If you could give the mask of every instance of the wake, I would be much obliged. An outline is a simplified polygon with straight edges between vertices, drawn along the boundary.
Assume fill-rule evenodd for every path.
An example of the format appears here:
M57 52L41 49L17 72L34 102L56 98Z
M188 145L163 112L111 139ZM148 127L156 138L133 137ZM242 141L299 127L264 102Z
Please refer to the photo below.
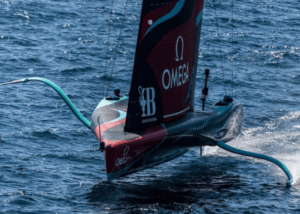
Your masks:
M264 126L252 128L250 128L243 130L241 135L234 140L228 143L229 145L239 149L262 154L267 155L279 160L287 166L294 178L293 184L299 184L300 180L300 148L299 144L300 140L300 111L295 111L297 112L292 112L273 121L265 123ZM203 147L203 155L215 155L215 154L227 156L233 156L242 158L246 158L225 151L217 147ZM280 170L273 170L278 175L282 175L283 177L283 172ZM272 164L261 160L255 159L255 161L265 162L263 163Z

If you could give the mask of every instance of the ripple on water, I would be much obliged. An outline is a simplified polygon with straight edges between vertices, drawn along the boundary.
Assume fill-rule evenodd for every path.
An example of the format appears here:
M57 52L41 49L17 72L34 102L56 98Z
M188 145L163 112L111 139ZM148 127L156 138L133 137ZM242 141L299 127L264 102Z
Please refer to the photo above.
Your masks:
M231 2L216 2L227 94L231 94L231 66L234 59L234 99L245 106L245 121L242 135L229 144L238 148L273 156L288 166L296 180L291 188L285 187L286 177L277 167L267 162L233 155L214 147L204 148L204 156L200 159L198 148L193 149L182 157L157 167L134 174L113 182L106 182L105 161L91 132L81 125L55 93L44 85L36 83L8 86L0 89L0 173L0 213L187 213L300 213L299 165L300 115L298 110L300 90L299 85L299 18L300 2L275 0L271 2L264 0L260 2L246 1L235 2L233 23L231 19ZM90 118L93 111L106 92L107 83L110 77L125 2L119 1L114 2L107 66L105 70L110 5L109 1L45 1L0 1L0 47L1 83L30 76L38 76L50 79L61 86L84 116ZM210 68L212 77L209 81L210 90L206 105L211 105L222 98L224 94L222 69L219 57L219 48L215 24L214 5L212 1L205 1L200 50L195 105L201 109L201 89L204 83L202 76L205 68ZM110 88L119 87L125 93L129 92L140 15L141 3L130 1ZM232 23L234 39L232 56L231 29ZM103 91L104 79L106 83Z

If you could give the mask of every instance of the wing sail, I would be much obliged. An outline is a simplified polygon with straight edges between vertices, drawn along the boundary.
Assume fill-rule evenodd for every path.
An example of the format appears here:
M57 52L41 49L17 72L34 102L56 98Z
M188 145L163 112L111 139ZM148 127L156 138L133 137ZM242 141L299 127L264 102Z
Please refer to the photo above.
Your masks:
M130 92L125 131L130 131L151 126L176 119L188 111L193 108L195 84L197 70L199 45L202 19L203 0L175 0L168 2L157 0L143 0L142 11L133 72Z

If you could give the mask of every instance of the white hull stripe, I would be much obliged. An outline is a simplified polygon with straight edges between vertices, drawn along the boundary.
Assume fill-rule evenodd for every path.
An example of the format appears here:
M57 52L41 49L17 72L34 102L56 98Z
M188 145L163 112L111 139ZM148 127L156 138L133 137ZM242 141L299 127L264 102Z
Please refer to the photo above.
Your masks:
M164 118L167 118L175 116L185 112L189 110L191 108L189 107L179 112L173 114L165 115L164 114Z

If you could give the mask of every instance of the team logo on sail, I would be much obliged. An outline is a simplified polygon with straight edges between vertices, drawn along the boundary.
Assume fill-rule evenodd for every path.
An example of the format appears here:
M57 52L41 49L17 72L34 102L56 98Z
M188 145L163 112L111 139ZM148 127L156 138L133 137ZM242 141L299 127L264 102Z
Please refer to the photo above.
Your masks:
M156 111L155 94L155 89L152 87L146 88L142 88L144 87L139 86L138 90L140 95L140 99L139 102L141 106L142 110L142 117L147 117L155 115Z
M171 89L185 84L189 79L189 64L187 63L182 63L182 64L171 69L165 69L162 75L162 84L164 89L167 90L171 88ZM177 39L175 49L175 62L179 62L184 60L183 54L184 56L184 40L182 36L179 36ZM181 51L178 50L180 50L179 46L181 43Z

